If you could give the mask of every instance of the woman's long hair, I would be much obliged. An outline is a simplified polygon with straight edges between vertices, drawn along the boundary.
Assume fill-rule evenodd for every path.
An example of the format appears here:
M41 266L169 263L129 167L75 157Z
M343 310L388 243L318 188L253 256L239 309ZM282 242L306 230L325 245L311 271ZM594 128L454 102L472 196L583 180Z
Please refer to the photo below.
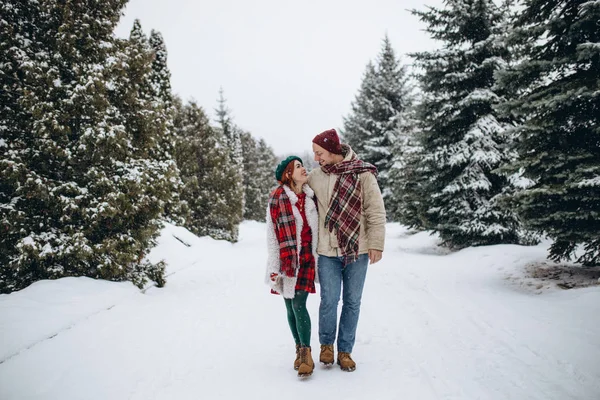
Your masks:
M299 192L302 186L298 187L292 178L292 175L294 171L295 167L295 162L299 160L292 160L286 167L283 172L282 177L280 182L287 185L295 192Z

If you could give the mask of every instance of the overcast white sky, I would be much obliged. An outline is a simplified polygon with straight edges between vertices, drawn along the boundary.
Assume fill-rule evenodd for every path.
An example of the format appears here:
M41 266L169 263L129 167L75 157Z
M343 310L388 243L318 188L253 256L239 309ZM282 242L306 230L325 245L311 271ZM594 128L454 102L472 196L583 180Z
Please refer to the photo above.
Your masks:
M217 102L219 87L223 88L237 125L268 142L278 155L286 153L301 153L310 149L312 138L323 130L342 127L342 117L348 114L352 100L356 94L367 62L378 55L386 31L398 55L434 48L434 44L422 30L424 26L407 9L423 9L427 5L440 6L443 0L320 0L287 1L283 0L201 0L130 0L116 32L117 36L127 37L135 19L139 18L145 33L154 28L163 34L169 55L168 61L172 76L172 87L184 100L195 99L212 118ZM404 57L404 63L410 63L410 58Z

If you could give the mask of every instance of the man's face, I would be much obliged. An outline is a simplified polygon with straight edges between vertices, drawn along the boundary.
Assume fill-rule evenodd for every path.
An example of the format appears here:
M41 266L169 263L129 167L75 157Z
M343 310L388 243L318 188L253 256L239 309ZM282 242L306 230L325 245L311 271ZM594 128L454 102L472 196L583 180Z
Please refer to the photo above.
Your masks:
M334 159L334 155L320 146L312 142L312 146L314 155L314 160L321 166L331 165L335 164Z

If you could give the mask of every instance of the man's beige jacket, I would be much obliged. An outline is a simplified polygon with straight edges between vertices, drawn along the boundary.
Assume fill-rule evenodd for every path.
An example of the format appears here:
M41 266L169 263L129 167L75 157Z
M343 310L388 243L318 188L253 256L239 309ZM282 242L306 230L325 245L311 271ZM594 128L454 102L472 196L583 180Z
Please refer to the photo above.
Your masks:
M360 224L359 247L359 254L367 253L369 249L384 251L386 216L383 199L375 176L369 172L359 174L362 192L362 214ZM342 255L338 250L338 244L336 232L330 232L324 225L333 191L338 175L324 173L319 167L310 172L308 183L315 193L318 201L319 227L317 254L331 257ZM344 161L351 159L354 153L350 147L342 144L345 155Z

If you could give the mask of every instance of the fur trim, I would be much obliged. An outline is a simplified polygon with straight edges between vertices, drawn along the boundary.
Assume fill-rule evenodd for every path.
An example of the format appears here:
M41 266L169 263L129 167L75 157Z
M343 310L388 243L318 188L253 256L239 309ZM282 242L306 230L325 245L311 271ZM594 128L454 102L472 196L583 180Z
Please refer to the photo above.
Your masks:
M293 298L295 294L295 289L297 277L279 276L274 283L270 278L271 273L280 274L279 245L275 233L275 228L271 219L269 208L267 207L266 213L267 243L267 265L265 279L265 283L285 298ZM317 252L318 236L318 211L314 200L314 191L305 183L303 190L307 197L305 205L305 212L307 220L312 232L312 251L315 261L315 268L318 268L317 262L318 258ZM283 189L290 200L296 225L296 241L298 258L301 250L301 234L303 226L303 219L296 205L299 197L286 185L282 185ZM318 270L316 270L315 278L315 282L318 283Z
M278 283L271 281L270 276L273 273L279 274L280 270L279 251L279 244L277 240L275 232L274 225L271 218L270 213L268 206L267 207L266 214L267 258L267 262L265 278L265 283L269 285L274 290L278 289L274 286Z
M313 190L308 184L304 184L303 191L306 193L307 199L305 206L305 212L307 221L311 229L312 237L312 241L311 245L312 249L312 253L315 261L315 282L319 284L318 271L318 259L319 259L317 251L318 245L318 219L319 221L318 211L315 199L314 200L315 195Z

